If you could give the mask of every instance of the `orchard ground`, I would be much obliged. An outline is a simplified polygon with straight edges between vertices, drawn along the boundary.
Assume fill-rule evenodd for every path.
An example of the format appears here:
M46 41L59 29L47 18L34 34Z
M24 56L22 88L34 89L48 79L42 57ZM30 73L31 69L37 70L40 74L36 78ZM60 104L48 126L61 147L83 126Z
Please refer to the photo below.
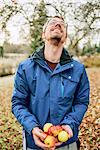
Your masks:
M11 99L13 86L14 76L8 76L6 77L0 77L0 150L22 150L22 128L15 118L14 117L11 112ZM100 68L88 68L87 71L89 77L91 89L90 98L90 104L88 110L80 127L79 140L80 138L81 144L81 150L96 150L100 149L99 144L100 140L99 133L100 113L99 115L100 97Z

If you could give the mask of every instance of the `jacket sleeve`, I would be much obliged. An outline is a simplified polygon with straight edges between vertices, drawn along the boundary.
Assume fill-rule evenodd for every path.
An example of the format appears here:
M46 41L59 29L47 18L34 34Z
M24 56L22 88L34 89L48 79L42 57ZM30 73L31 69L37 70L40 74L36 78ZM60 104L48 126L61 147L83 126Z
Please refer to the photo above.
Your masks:
M16 73L15 77L14 88L12 98L12 112L15 116L19 122L30 135L32 130L35 126L39 126L38 122L35 116L36 115L31 114L28 109L29 103L29 93L30 93L27 82L25 75L24 69L22 69L22 65L20 64Z
M66 124L70 126L72 129L74 134L75 132L78 128L81 123L85 113L87 110L89 102L89 93L90 91L89 82L86 72L85 68L84 67L80 80L76 89L75 96L74 94L74 99L72 109L72 111L65 116L61 123L62 124Z

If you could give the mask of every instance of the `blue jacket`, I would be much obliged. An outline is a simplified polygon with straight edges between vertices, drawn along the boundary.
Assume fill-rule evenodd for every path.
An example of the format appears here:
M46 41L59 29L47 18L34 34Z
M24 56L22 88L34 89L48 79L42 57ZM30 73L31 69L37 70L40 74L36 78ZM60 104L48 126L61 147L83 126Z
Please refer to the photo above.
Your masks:
M32 129L37 126L38 126L42 129L44 124L48 122L50 122L55 125L61 124L65 124L69 125L72 129L74 134L75 135L66 142L67 143L62 144L62 146L77 141L78 137L78 129L80 124L87 109L89 102L89 83L87 75L85 70L84 65L72 59L71 58L66 50L64 48L63 50L60 61L54 70L50 69L44 58L43 51L43 49L40 49L40 50L34 53L31 57L19 64L18 70L17 70L15 78L14 89L12 99L12 111L15 116L23 127L25 131L26 141L27 147L39 149L40 150L40 148L35 145L34 140L32 136Z

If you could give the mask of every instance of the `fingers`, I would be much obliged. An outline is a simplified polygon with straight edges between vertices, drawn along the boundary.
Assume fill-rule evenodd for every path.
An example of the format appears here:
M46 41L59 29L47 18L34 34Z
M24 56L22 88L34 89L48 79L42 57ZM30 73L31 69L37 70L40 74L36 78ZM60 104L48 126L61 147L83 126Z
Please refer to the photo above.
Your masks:
M59 142L54 144L56 145L48 150L55 150L56 148L56 146L60 146L62 143L63 142Z
M43 143L45 142L43 142L47 135L48 134L45 134L42 130L37 127L35 127L32 131L35 144L40 147L44 150L55 150L57 145L58 146L59 146L63 143L61 142L55 143L55 146L51 148L47 145L45 144ZM64 130L69 130L67 129L68 128L64 126L64 128L63 126ZM70 133L68 131L66 132Z
M69 137L69 138L73 137L73 132L70 126L68 125L62 125L62 128L68 133Z
M33 132L33 136L35 133L36 137L37 135L43 142L44 140L45 139L47 135L40 129L39 128L35 128Z
M54 147L50 148L44 148L44 150L55 150L56 148L57 147Z
M47 135L41 130L39 130L39 132L37 136L39 136L42 141L44 141L44 139L45 139Z
M41 148L46 150L48 147L49 149L48 145L45 144L41 141L45 141L43 140L45 139L47 135L40 129L37 127L35 127L32 132L33 134L34 141L37 146L41 147Z
M49 148L48 145L47 145L43 143L42 142L39 138L38 136L34 135L33 135L35 143L35 144L43 149L48 149Z
M59 142L55 144L55 146L59 146L63 143L61 142Z
M56 147L53 147L48 150L55 150Z

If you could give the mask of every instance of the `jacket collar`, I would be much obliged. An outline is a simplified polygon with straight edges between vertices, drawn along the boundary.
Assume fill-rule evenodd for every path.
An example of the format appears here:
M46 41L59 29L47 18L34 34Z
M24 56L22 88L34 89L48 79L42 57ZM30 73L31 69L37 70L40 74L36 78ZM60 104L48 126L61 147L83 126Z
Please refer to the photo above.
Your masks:
M60 65L66 65L64 64L68 63L72 61L72 59L68 52L64 47L62 53L60 60ZM44 53L44 46L42 47L37 49L36 52L35 51L32 55L33 59L38 59L45 60Z

